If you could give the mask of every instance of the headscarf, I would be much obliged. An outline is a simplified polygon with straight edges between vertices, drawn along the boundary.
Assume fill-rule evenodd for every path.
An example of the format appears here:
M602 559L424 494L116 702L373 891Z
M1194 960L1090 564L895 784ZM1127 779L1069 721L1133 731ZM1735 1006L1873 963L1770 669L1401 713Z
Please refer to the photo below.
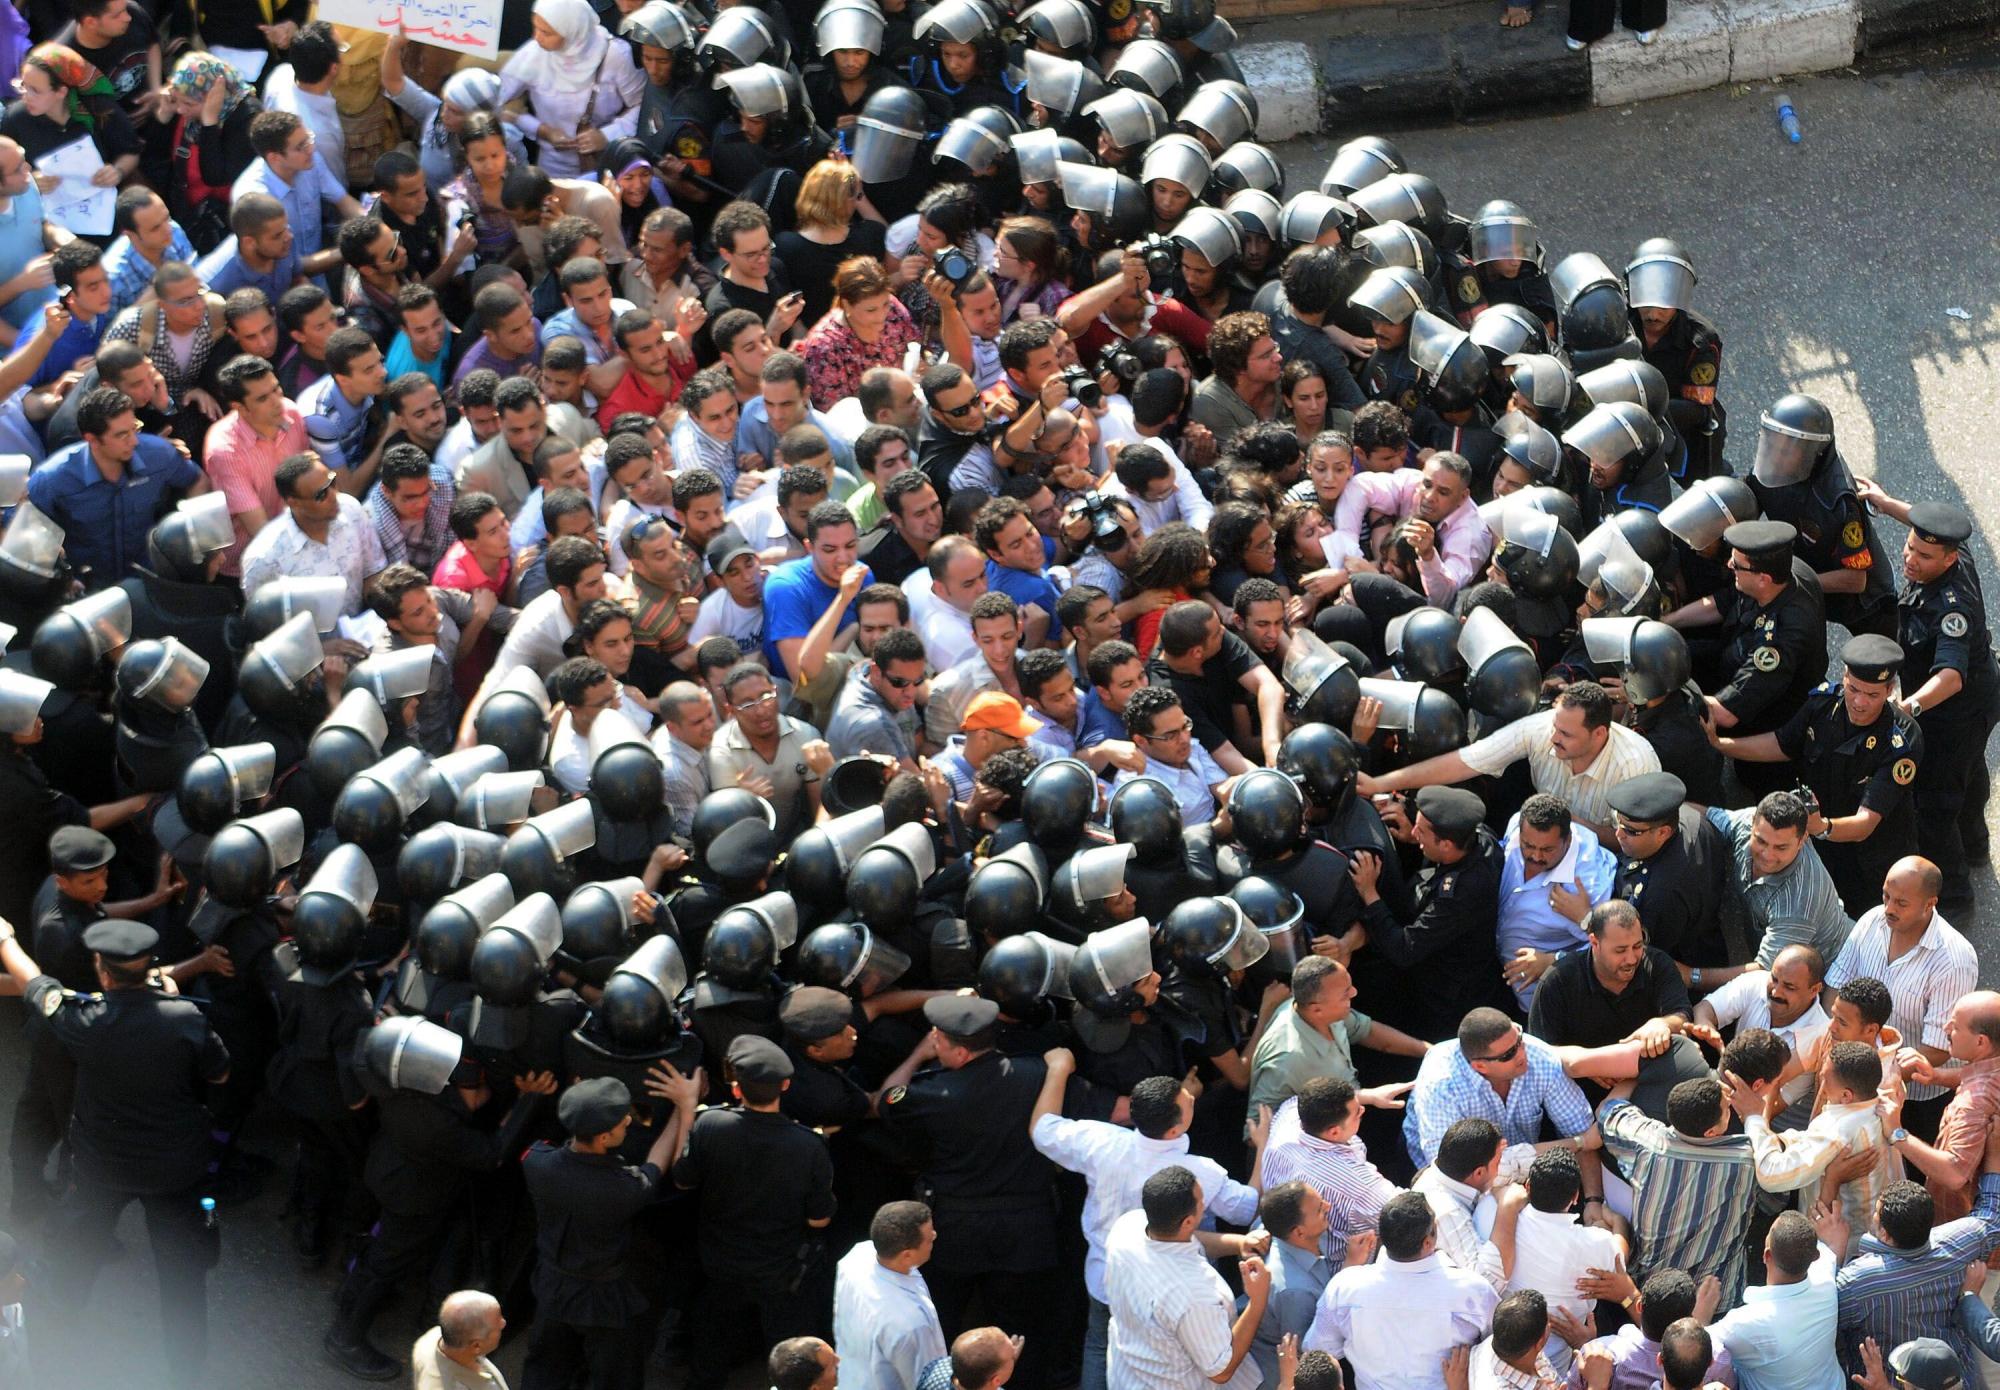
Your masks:
M495 72L479 68L464 68L452 73L442 85L441 96L444 102L464 112L496 109L500 92L500 78ZM446 130L442 120L433 117L427 135L429 146L456 149L456 137Z
M564 43L556 52L545 49L531 39L508 60L506 71L524 82L530 89L543 83L570 90L593 88L611 38L589 0L536 0L532 13L558 32Z
M94 132L97 124L96 116L85 102L85 98L116 100L116 92L111 83L96 68L73 49L54 43L43 43L30 50L22 64L42 67L51 74L52 80L67 89L65 125L74 122Z
M169 89L175 95L199 102L204 100L217 81L223 83L225 92L222 113L225 118L237 107L248 93L235 68L211 53L198 51L186 54L178 62L168 80Z

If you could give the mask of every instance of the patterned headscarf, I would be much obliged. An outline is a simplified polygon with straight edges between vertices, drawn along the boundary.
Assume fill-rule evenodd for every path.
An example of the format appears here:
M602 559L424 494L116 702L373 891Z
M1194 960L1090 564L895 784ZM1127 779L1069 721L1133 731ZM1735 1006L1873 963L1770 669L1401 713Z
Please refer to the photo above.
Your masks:
M67 111L64 124L75 123L94 132L97 124L95 115L84 98L116 99L116 91L99 70L71 48L56 43L43 43L30 50L23 61L23 66L38 66L48 75L53 83L67 90Z
M168 81L169 88L175 95L199 102L203 100L217 81L223 82L226 93L223 104L224 118L233 111L248 93L235 68L222 59L206 52L192 52L181 57Z

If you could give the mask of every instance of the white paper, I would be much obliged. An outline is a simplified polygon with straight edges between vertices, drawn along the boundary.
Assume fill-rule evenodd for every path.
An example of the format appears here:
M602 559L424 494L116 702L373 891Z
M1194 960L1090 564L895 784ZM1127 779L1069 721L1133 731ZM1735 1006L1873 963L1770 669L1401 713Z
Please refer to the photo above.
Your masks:
M494 57L498 52L502 0L386 0L321 0L314 16L337 25L392 34L401 32L411 40L480 57Z
M386 623L370 609L356 615L341 615L336 626L336 636L355 641L372 651L381 639L389 635Z
M269 51L265 49L248 49L211 45L208 51L228 64L245 84L254 83L262 73L268 61Z
M61 181L56 189L43 194L44 216L50 221L80 235L101 236L112 232L118 188L94 185L90 179L106 165L88 135L46 153L35 165L40 173L56 175Z
M1328 566L1335 569L1344 569L1349 561L1360 557L1360 551L1354 540L1343 532L1331 531L1322 536L1320 542L1322 552Z

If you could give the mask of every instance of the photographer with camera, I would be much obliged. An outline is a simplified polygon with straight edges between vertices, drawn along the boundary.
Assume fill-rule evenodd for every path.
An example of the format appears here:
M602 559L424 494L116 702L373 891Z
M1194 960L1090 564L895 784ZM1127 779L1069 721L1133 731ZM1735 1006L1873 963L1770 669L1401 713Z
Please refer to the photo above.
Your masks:
M1325 378L1329 410L1357 411L1367 400L1350 371L1348 352L1362 353L1364 342L1327 321L1351 281L1338 248L1311 246L1297 249L1285 261L1280 272L1281 291L1269 314L1270 330L1285 361L1310 361Z
M1158 246L1139 241L1120 251L1107 252L1097 260L1098 282L1067 299L1056 311L1056 321L1073 340L1081 360L1094 361L1109 344L1159 333L1178 340L1194 355L1207 353L1211 325L1197 313L1164 294L1178 272L1179 251L1167 238L1157 238ZM1149 265L1148 252L1159 265Z
M1227 452L1231 440L1242 428L1276 418L1280 401L1278 384L1284 362L1266 315L1254 311L1224 316L1209 339L1214 374L1197 384L1192 405L1192 416L1209 429L1219 450Z

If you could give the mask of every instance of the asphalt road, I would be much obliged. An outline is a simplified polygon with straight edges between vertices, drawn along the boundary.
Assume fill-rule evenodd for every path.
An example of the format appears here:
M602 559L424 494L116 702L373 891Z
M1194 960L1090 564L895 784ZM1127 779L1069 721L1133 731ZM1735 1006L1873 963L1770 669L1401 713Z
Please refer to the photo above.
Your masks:
M2000 103L1994 100L2000 53L1988 48L1937 56L1899 71L1835 75L1791 84L1806 143L1789 147L1774 126L1769 88L1722 90L1640 106L1479 127L1398 132L1393 138L1414 167L1436 178L1459 210L1504 195L1526 206L1556 253L1594 249L1616 268L1642 238L1669 234L1690 251L1701 276L1700 305L1725 334L1723 392L1733 420L1731 455L1740 472L1753 448L1757 408L1788 389L1809 390L1831 404L1847 458L1901 496L1958 500L1980 519L1980 564L1994 575L1990 537L2000 534L2000 478L1985 452L2000 412L1994 359L2000 336L2000 244L1990 210L2000 206ZM300 1272L279 1222L288 1154L268 1127L249 1141L282 1165L255 1200L226 1210L223 1262L209 1280L212 1348L208 1382L222 1390L285 1384L297 1390L341 1390L356 1383L321 1363L317 1344L330 1312L332 1271ZM119 1229L125 1247L96 1286L100 1333L68 1354L63 1379L68 1390L109 1390L160 1385L154 1279L136 1206ZM1981 950L1985 983L2000 981L2000 897L1990 873L1980 878L1981 913L1965 927ZM10 1119L23 1059L15 1003L0 1004L0 1125ZM1294 188L1315 186L1337 138L1283 147ZM417 1290L378 1323L377 1343L404 1351L422 1325ZM502 1368L518 1381L520 1340L503 1350ZM678 1376L655 1371L654 1386L677 1385ZM1889 524L1884 540L1899 547L1901 529ZM746 1367L741 1385L765 1383Z

